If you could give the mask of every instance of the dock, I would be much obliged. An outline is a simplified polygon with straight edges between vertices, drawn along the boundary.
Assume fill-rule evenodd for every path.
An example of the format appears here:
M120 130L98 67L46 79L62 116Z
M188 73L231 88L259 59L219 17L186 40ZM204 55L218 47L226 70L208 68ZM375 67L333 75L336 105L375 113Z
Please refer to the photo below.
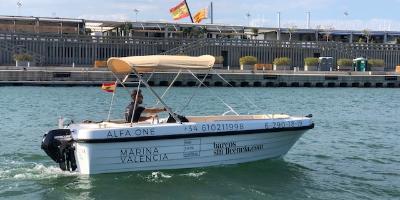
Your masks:
M297 71L263 71L259 70L255 71L251 70L216 70L207 74L203 71L193 71L199 79L204 79L204 85L215 87L295 87L365 87L388 88L400 88L400 74L393 72L349 72L329 71L325 72ZM112 82L116 80L113 74L106 69L102 69L75 67L31 67L27 68L7 67L0 68L0 86L98 86L105 82ZM144 73L143 76L146 80L151 76L148 82L150 86L168 86L174 78L177 72L167 71L153 73ZM182 72L179 78L172 85L179 87L193 87L199 84L197 80L191 76L190 72ZM137 85L138 79L133 75L126 80L126 86ZM220 74L225 80L221 79Z

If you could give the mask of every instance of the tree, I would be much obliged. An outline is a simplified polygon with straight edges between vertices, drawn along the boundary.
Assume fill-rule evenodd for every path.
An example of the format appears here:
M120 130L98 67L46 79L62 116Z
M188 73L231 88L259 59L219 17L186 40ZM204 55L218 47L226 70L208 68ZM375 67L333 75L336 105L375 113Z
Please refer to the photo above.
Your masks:
M190 38L197 38L204 37L207 32L206 27L204 26L197 27L193 26L191 27L186 27L182 29L183 35Z
M397 44L400 44L400 38L396 38L395 42L396 41L395 43Z
M256 36L257 38L259 31L259 29L257 28L252 28L251 30L253 34L253 38L254 40Z
M126 21L123 27L123 31L125 36L127 36L132 28L132 24L127 22Z
M368 44L371 36L371 32L369 31L371 30L365 29L362 31L365 38L366 38L366 41Z
M329 40L329 39L331 36L334 29L335 28L331 25L327 25L324 29L324 38L325 36L327 43Z
M321 25L317 25L316 28L317 33L316 40L317 41L319 41L319 36L321 29L322 31L322 26Z
M292 35L295 31L297 28L297 26L296 25L292 25L288 28L289 36L289 41L291 41L292 37Z

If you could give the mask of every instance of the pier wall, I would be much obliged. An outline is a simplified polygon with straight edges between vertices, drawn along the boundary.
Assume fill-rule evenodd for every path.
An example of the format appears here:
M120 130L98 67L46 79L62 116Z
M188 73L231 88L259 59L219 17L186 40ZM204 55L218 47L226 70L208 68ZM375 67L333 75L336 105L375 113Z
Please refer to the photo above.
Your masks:
M204 79L204 84L208 86L219 87L231 86L238 87L387 87L396 88L400 87L400 78L398 74L392 73L386 73L374 74L359 72L338 72L316 73L282 72L271 72L235 71L219 70L218 74L214 73L207 74L203 72L194 72L199 79ZM0 85L48 85L52 86L61 85L91 85L95 86L100 85L105 82L111 82L115 81L115 77L108 71L104 70L90 70L86 68L70 70L53 68L52 70L46 69L30 69L24 70L0 70ZM169 86L176 75L176 72L161 72L153 74L148 83L153 86ZM189 73L181 73L178 79L174 82L174 86L189 87L198 85L200 83ZM127 85L133 85L137 84L138 79L133 75L127 79ZM150 77L150 73L142 74L146 80ZM227 82L221 79L218 75L219 73Z

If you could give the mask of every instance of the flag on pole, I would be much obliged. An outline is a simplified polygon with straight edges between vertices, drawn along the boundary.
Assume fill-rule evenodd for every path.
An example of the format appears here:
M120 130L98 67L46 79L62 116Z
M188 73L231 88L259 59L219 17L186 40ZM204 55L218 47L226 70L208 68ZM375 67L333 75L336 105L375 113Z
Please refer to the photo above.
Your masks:
M103 83L102 86L102 90L104 90L106 92L114 92L116 88L116 83L114 82L110 83Z
M196 23L200 23L202 20L207 18L207 8L204 8L200 10L194 15L194 22Z
M185 2L186 1L183 1L176 6L170 9L170 12L174 20L178 20L189 16L189 11L187 6Z

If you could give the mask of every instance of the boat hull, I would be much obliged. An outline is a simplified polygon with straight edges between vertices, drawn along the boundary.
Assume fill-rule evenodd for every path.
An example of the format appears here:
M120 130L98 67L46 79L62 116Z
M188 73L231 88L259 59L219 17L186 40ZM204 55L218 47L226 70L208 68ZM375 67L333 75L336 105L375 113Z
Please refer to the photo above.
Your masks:
M79 172L83 174L92 174L118 172L170 169L190 168L220 165L234 164L284 156L306 130L288 130L286 131L269 132L250 134L236 134L221 136L198 135L194 137L190 137L174 139L162 138L154 140L125 141L115 142L105 140L92 143L83 141L78 141L74 143L76 160Z

